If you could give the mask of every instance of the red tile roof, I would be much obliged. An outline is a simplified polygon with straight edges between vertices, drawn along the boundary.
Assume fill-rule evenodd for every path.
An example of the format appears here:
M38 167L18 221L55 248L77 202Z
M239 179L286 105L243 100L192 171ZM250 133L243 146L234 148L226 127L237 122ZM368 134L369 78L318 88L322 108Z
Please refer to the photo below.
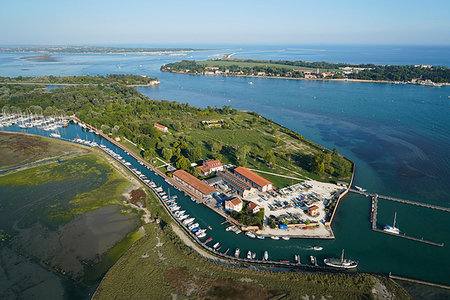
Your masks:
M259 207L261 206L256 203L251 201L251 203L250 201L247 207L251 209L252 210L253 210L258 207Z
M210 172L210 169L207 167L202 165L197 167L201 172L202 172L206 174L206 173Z
M154 126L162 129L167 129L167 127L157 123L154 123Z
M242 204L242 200L240 198L236 197L230 200L229 201L235 206L240 204L241 202Z
M214 168L222 166L222 162L221 164L220 160L214 159L208 159L210 160L206 160L204 163L207 167L211 169Z
M205 195L208 195L214 192L216 192L216 189L215 189L206 183L200 180L183 170L178 170L173 173L173 176L177 177Z
M257 185L261 187L263 187L272 183L264 178L258 175L244 167L238 167L234 169L234 173L235 172L243 176L251 181Z
M315 205L314 205L310 207L309 206L309 210L314 210L319 209L319 207Z

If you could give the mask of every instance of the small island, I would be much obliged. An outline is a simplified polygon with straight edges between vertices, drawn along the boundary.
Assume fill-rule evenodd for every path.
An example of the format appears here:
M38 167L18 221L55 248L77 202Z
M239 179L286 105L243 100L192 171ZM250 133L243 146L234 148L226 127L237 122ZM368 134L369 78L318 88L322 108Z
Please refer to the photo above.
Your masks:
M420 65L385 65L363 64L354 64L319 62L275 60L234 59L224 55L224 58L220 59L201 61L184 60L180 62L166 64L161 67L161 71L185 74L198 75L213 75L230 76L253 77L263 77L293 79L326 80L351 81L374 82L388 82L402 84L418 84L428 86L438 86L450 84L450 68L442 66Z

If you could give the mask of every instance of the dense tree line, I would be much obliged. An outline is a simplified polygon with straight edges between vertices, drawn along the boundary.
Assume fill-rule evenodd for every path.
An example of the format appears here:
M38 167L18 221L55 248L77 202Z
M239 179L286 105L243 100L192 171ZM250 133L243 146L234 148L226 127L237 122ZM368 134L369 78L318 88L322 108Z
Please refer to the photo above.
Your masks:
M64 84L107 84L118 83L126 85L145 85L157 79L144 76L135 75L127 74L109 74L105 76L82 76L84 75L76 76L53 76L53 75L34 77L24 77L20 76L12 78L8 77L0 77L0 83L19 83L24 82L29 83Z

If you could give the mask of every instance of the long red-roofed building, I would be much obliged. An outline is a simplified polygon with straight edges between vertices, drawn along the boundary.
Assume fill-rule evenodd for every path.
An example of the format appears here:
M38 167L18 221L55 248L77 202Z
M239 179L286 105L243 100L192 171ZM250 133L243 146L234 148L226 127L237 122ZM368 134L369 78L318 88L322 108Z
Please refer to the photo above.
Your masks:
M183 170L178 170L173 173L173 179L187 188L194 194L198 196L202 199L209 199L213 193L218 191L206 183L200 180Z
M257 188L260 191L265 192L269 191L273 189L273 187L272 183L264 178L244 167L236 167L233 172L240 179L253 187Z

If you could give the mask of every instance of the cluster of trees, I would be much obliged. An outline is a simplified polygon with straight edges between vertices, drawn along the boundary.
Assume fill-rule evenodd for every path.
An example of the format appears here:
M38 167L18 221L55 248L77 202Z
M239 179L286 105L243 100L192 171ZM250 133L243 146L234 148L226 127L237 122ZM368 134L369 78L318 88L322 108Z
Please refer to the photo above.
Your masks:
M264 222L264 209L262 209L258 212L255 214L249 209L247 208L247 204L248 203L244 202L244 207L242 211L238 212L235 211L231 212L231 217L233 218L242 224L248 226L257 226L261 229L263 228Z
M352 166L351 162L347 160L339 154L335 147L332 152L327 151L318 153L312 157L310 165L310 171L322 177L326 173L333 176L346 178L351 176L351 171Z
M175 130L182 130L183 127L198 124L194 119L197 115L214 114L228 114L238 112L229 106L218 108L209 107L205 109L196 108L183 103L152 100L138 92L135 88L115 83L95 86L77 86L55 89L47 91L40 86L0 84L0 107L8 106L11 110L18 109L24 110L37 108L45 115L70 115L75 113L80 119L113 136L123 136L137 144L141 148L146 149L142 154L145 158L150 160L158 155L173 163L176 168L183 169L195 174L196 169L191 168L191 162L196 162L203 158L202 145L200 141L191 141L189 136L169 137L158 130L153 126L153 122L159 122Z
M440 67L424 68L409 65L405 66L376 66L370 69L363 70L356 73L349 74L348 78L356 79L373 80L377 80L398 81L407 82L413 79L419 79L426 80L428 79L434 82L441 83L446 83L450 82L450 68L444 67Z
M127 85L146 85L158 78L151 78L144 76L135 75L127 74L108 74L110 75L102 76L54 76L52 75L36 77L24 77L20 76L12 78L8 77L0 77L0 83L5 83L9 82L16 83L25 82L29 83L64 84L108 84L117 83Z

